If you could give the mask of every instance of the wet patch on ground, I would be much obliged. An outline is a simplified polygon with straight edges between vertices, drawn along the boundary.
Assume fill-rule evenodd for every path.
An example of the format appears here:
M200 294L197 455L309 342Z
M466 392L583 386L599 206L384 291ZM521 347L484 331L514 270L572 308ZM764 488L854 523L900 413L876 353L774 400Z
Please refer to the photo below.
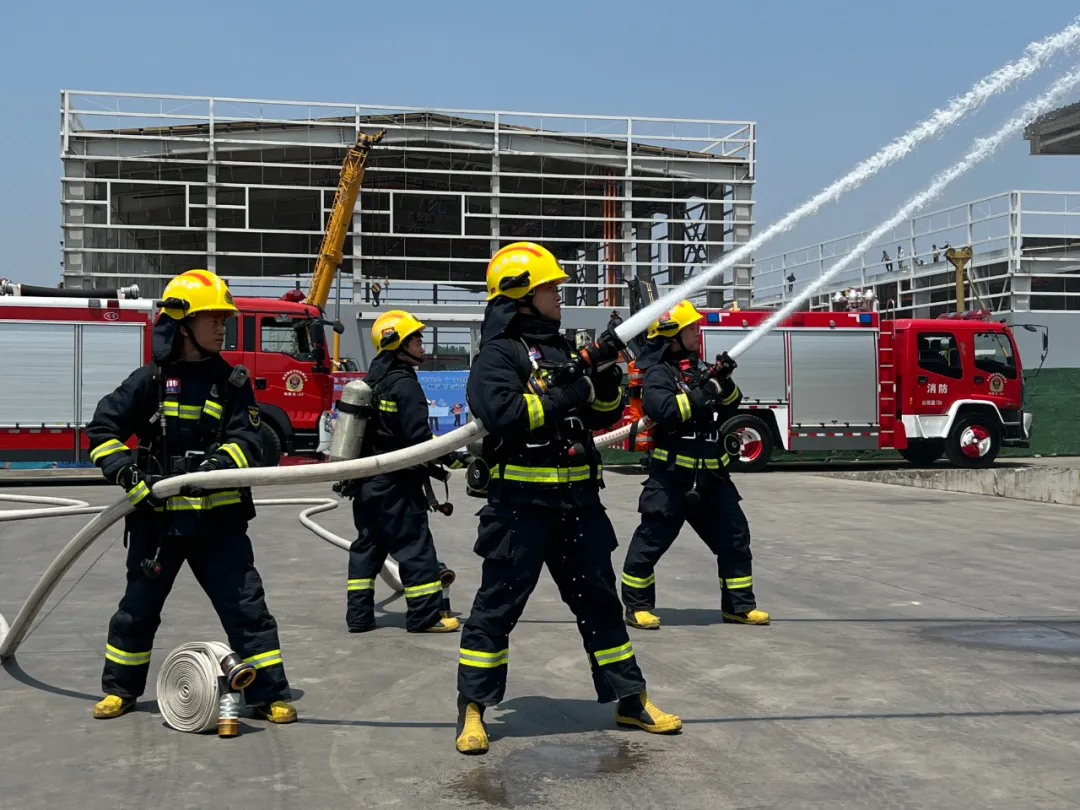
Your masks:
M1080 655L1080 622L1047 623L1043 622L1004 622L1000 623L960 624L928 628L921 631L923 636L933 640L990 649L1062 655Z
M459 797L471 803L481 802L489 806L514 808L537 804L543 800L544 788L565 780L591 779L633 771L647 763L648 753L639 743L597 736L585 741L561 742L547 740L513 751L500 760L480 764L454 781L450 787Z

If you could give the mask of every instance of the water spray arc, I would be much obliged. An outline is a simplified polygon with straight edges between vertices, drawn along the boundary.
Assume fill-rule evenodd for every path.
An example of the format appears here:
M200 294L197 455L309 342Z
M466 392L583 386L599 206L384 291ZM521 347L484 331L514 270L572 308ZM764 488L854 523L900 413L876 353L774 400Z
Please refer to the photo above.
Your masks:
M1006 88L1041 68L1053 54L1080 43L1080 17L1072 25L1055 35L1027 46L1025 57L988 76L967 93L888 146L718 263L657 300L618 326L615 332L623 342L644 331L653 320L680 300L692 296L718 275L778 233L788 230L826 202L833 201L886 166L902 158L921 141L931 137ZM481 422L475 421L423 444L372 457L327 464L284 468L262 468L185 474L158 482L152 490L159 499L177 495L186 485L215 488L271 486L279 484L328 483L392 472L443 456L485 436L487 432ZM106 530L134 509L125 496L101 511L66 545L36 584L8 629L0 619L0 660L11 657L28 634L33 621L56 586L78 558ZM606 445L629 433L629 425L604 437ZM815 288L809 287L793 303L801 303ZM971 166L989 155L991 149L969 161ZM773 327L765 323L755 331L762 333Z
M882 169L903 158L921 142L936 135L1018 81L1028 78L1046 64L1052 56L1080 45L1080 16L1059 33L1027 45L1024 57L999 69L980 80L965 94L935 113L858 165L847 174L790 212L717 263L630 317L615 331L625 340L645 330L650 323L681 300L701 291L713 278L736 264L777 234L785 232L829 202L834 202L845 193L857 187Z
M887 233L935 198L954 180L991 155L1010 138L1017 134L1029 121L1056 108L1080 81L1080 65L1052 84L1044 94L1024 105L1021 111L991 135L975 140L969 152L957 163L940 173L930 184L864 237L846 257L819 276L795 298L770 316L758 327L739 340L729 353L733 358L741 355L792 313L830 280L845 270Z

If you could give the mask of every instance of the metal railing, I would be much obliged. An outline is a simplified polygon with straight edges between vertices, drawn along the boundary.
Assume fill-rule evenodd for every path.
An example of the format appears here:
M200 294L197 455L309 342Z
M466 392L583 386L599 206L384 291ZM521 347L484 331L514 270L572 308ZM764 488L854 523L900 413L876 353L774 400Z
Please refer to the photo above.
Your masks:
M943 255L947 247L971 246L974 254L968 273L981 297L999 302L998 309L1015 309L1013 296L1040 297L1044 293L1014 282L1015 277L1041 278L1080 271L1080 192L1028 190L1015 190L926 213L909 221L856 259L848 270L829 282L813 299L810 306L824 308L830 294L851 287L878 287L895 283L898 314L937 303L933 292L953 290L953 269ZM846 258L869 231L845 236L755 260L752 281L752 300L756 306L782 305L834 265ZM1002 283L1005 289L994 292L982 289L992 283Z

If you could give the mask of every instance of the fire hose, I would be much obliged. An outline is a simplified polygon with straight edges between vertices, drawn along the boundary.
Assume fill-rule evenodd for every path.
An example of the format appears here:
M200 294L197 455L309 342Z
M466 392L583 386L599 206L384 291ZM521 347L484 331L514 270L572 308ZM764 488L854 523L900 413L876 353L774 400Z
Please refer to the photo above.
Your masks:
M225 644L211 641L186 643L171 651L160 668L156 683L156 693L159 708L165 721L173 728L181 732L200 733L217 727L219 736L232 737L238 733L238 722L242 690L254 680L256 672L252 665L244 663L237 654Z
M106 514L115 516L118 504L107 506L92 506L83 501L56 497L0 494L0 502L26 503L37 505L43 508L0 511L0 523L38 518L93 514L98 516L79 532L60 553L43 575L17 615L15 624L10 626L0 613L0 649L11 650L0 654L0 659L11 657L17 647L30 632L30 625L60 580L89 545L115 522L123 517L122 513L109 520ZM339 505L338 501L327 498L289 498L283 499L260 499L253 502L258 506L309 505L298 517L302 525L317 536L335 546L347 551L351 542L311 520L313 515L333 510ZM403 590L397 563L388 557L381 572L382 579L397 593ZM92 534L87 532L100 519L109 521L97 526ZM444 580L444 597L450 583Z

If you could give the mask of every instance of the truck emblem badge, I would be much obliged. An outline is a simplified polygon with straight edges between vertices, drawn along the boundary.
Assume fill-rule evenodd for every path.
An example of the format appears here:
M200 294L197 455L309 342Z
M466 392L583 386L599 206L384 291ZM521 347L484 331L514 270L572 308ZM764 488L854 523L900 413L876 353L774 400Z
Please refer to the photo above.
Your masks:
M991 393L998 394L1002 392L1005 386L1005 378L1000 374L992 374L989 379L989 388Z
M295 393L299 392L303 390L305 380L304 375L299 372L292 372L285 375L285 386L287 391Z
M179 394L181 389L180 383L179 379L170 378L166 380L165 390L166 394Z

